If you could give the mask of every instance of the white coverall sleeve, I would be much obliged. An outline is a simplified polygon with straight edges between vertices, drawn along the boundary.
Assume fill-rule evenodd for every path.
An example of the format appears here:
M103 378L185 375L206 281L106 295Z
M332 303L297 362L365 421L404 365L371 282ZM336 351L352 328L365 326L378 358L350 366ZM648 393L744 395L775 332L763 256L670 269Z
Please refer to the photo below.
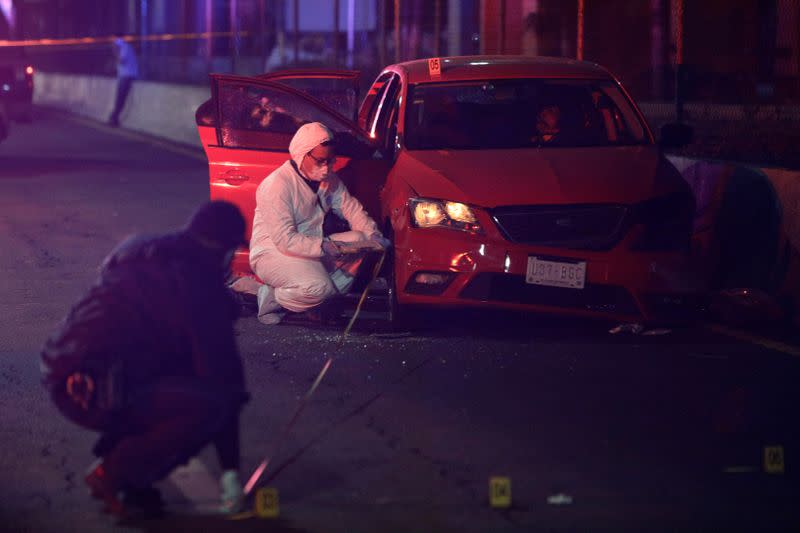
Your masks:
M376 223L369 215L364 208L360 201L351 195L342 181L337 177L331 187L329 192L331 196L331 207L335 213L343 218L349 223L351 230L363 232L368 237L375 233L381 233Z
M323 256L322 247L323 238L304 235L298 231L294 214L294 204L291 193L284 180L274 180L272 184L258 195L257 202L264 212L264 220L270 236L276 248L283 254L299 257L310 258L319 258Z

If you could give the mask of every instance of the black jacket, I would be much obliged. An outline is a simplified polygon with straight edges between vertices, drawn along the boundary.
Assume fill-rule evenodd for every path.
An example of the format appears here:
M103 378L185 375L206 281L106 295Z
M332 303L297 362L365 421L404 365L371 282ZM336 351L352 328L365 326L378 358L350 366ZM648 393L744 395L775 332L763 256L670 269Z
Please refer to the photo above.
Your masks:
M246 397L243 368L234 337L233 324L236 317L236 307L225 286L221 253L210 252L183 232L153 237L135 237L123 242L104 260L98 280L70 312L57 331L47 342L41 356L45 385L62 384L68 375L79 369L101 374L114 364L121 361L125 387L128 391L164 376L194 376L212 381Z

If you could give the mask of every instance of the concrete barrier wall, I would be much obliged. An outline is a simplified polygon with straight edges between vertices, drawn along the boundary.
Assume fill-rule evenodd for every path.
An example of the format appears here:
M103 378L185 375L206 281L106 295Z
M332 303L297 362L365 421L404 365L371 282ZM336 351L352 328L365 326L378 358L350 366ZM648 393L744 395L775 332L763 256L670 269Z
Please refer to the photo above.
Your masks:
M119 119L122 127L173 141L200 147L194 116L196 108L211 96L208 87L178 85L144 81L135 81ZM117 82L115 78L95 76L73 75L38 72L35 79L34 92L34 103L61 109L100 121L106 121L111 114L116 94Z
M184 86L140 81L134 84L120 120L122 126L134 130L175 141L200 147L200 143L195 120L195 110L210 97L209 87Z
M55 107L98 120L106 120L110 114L113 108L116 86L115 78L61 74L52 74L37 72L35 77L34 92L34 104L45 105Z

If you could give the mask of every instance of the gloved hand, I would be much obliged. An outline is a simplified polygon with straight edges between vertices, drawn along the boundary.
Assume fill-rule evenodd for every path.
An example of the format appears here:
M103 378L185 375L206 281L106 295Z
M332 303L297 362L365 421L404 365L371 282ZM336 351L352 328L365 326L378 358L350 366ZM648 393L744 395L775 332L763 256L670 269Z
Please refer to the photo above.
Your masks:
M342 255L342 253L337 243L326 238L322 244L322 250L325 255L336 258Z
M388 250L392 245L391 241L383 236L381 233L377 232L370 235L369 241L379 246L384 250Z
M221 504L220 511L229 514L234 514L240 512L244 503L244 494L237 470L226 470L222 475L220 479L221 495Z

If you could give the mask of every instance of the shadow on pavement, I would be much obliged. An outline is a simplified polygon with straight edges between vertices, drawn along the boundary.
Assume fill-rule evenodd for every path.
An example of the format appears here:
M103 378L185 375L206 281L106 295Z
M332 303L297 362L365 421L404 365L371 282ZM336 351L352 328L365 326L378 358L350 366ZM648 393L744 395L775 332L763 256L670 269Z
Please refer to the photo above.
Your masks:
M662 332L657 335L644 335L625 333L613 335L608 331L621 323L607 319L595 318L582 318L500 310L419 310L398 324L392 324L387 319L361 315L356 321L351 331L350 336L367 336L400 341L405 338L473 339L487 341L504 341L515 343L558 341L589 342L600 344L630 344L687 342L687 337L696 340L704 334L701 322L671 327L646 327L645 331ZM288 318L277 327L300 327L312 332L339 335L345 330L351 315L347 315L325 324L307 320L300 315ZM256 311L243 305L240 318L255 317Z
M171 533L180 531L244 532L249 531L295 533L302 533L304 530L291 527L288 521L279 518L275 519L262 519L255 517L239 520L230 519L214 515L172 514L161 519L141 520L125 520L118 522L118 525L133 528L148 533Z
M409 327L418 333L442 337L468 337L486 339L509 340L554 339L568 337L591 338L606 335L608 330L616 324L605 320L565 317L531 313L475 309L477 310L449 310L445 312L418 311L415 317L409 321Z

